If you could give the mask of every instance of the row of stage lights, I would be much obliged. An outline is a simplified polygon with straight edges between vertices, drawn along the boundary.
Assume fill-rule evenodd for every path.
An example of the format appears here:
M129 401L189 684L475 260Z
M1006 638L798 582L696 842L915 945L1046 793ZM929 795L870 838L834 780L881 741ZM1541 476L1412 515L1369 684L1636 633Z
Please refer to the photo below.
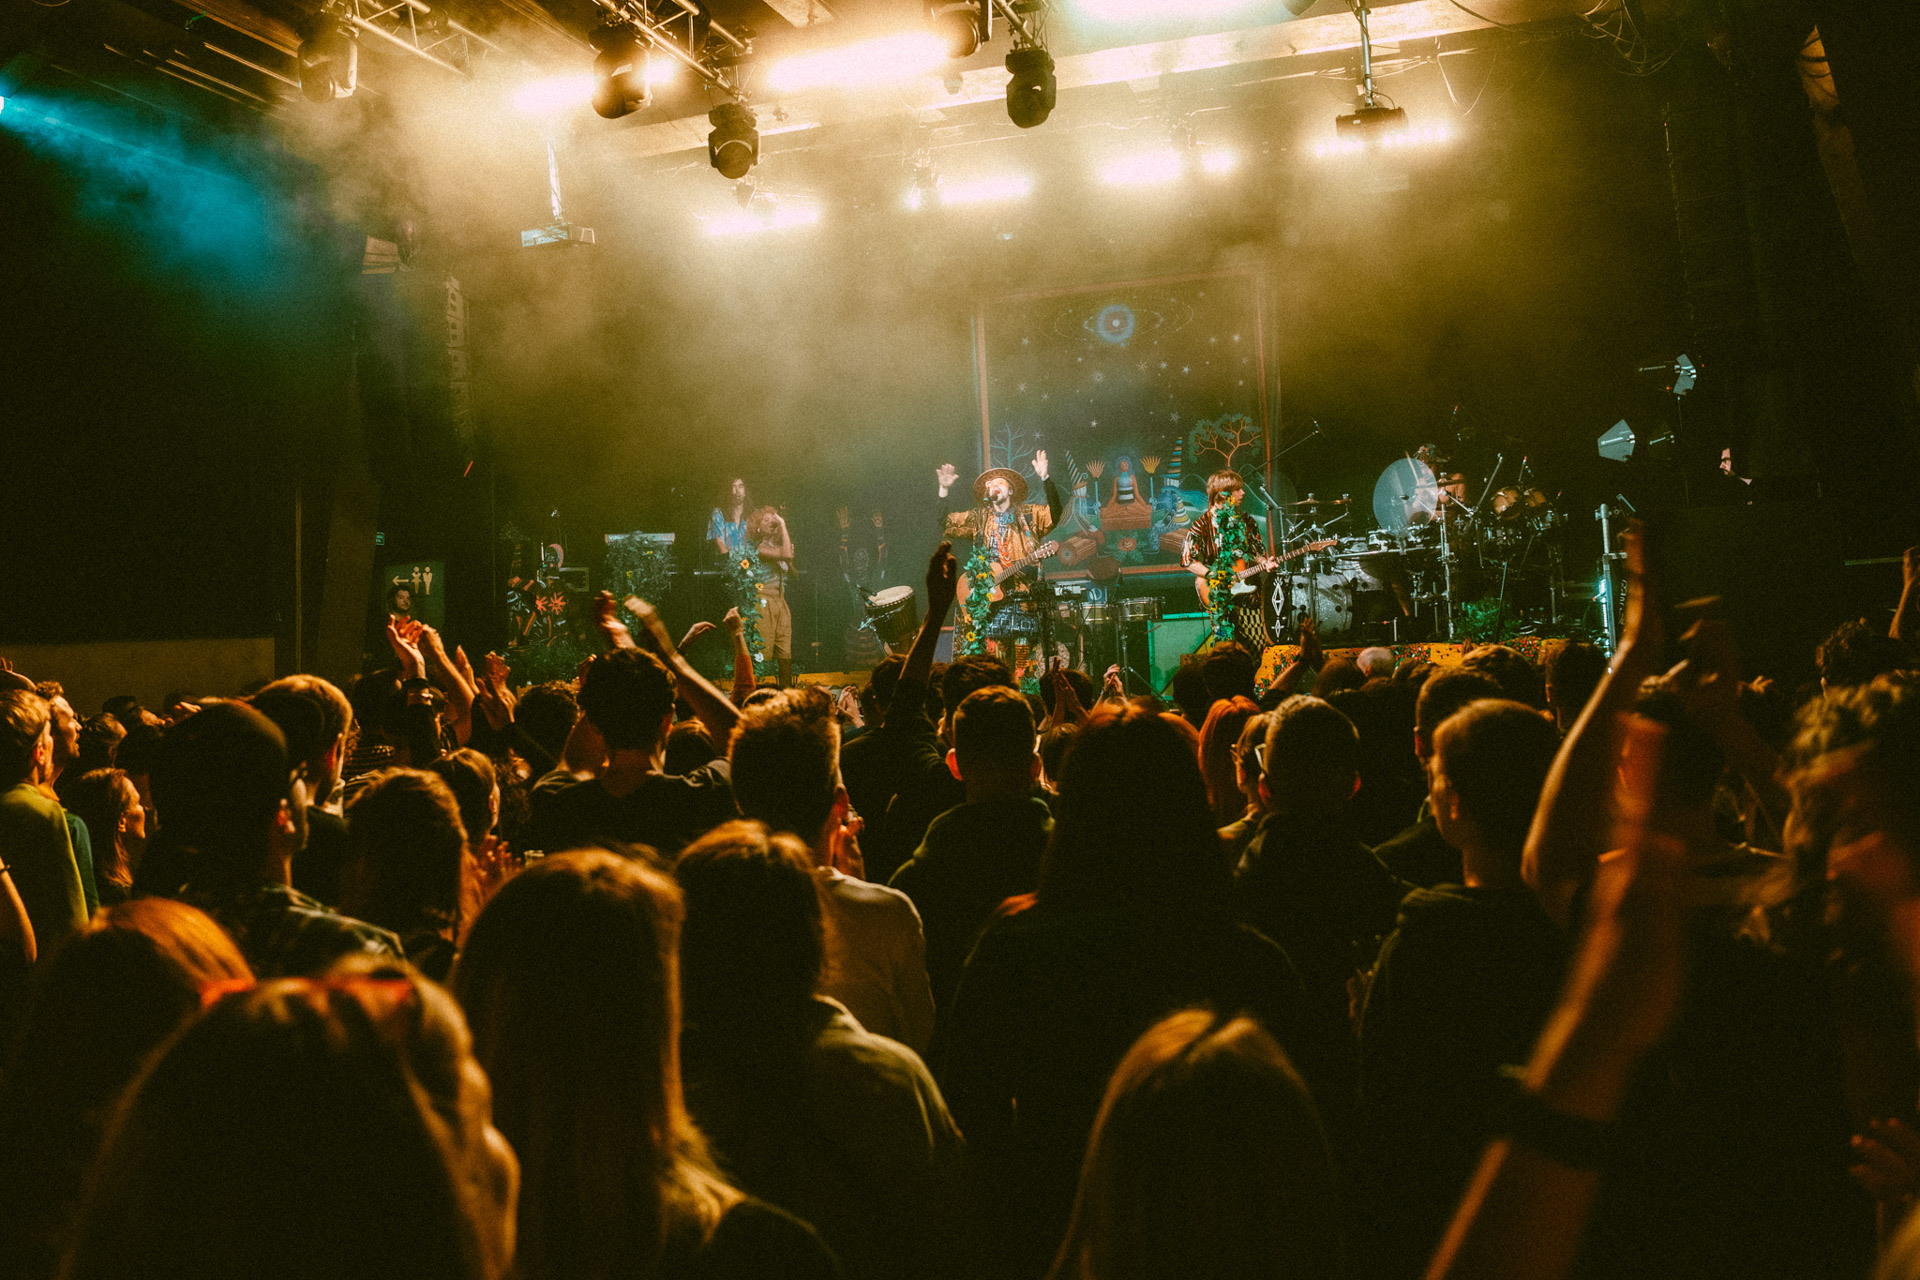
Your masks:
M1238 153L1224 148L1207 148L1185 151L1170 149L1140 152L1110 160L1097 171L1102 184L1118 188L1144 188L1198 175L1216 177L1234 173L1241 163ZM1035 180L1027 174L1006 174L947 181L936 178L930 169L922 169L902 198L900 207L909 212L1005 204L1029 197L1036 188ZM727 237L816 226L823 220L819 203L750 193L744 209L702 219L709 236ZM1356 155L1378 148L1389 150L1446 143L1455 136L1449 127L1440 126L1419 130L1385 131L1359 138L1346 137L1313 147L1316 157Z

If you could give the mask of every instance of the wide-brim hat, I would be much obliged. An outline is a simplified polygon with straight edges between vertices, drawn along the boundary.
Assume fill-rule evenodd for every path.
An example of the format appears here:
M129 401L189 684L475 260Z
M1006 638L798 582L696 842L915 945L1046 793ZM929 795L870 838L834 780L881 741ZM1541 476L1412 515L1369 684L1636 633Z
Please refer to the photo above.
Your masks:
M1028 494L1028 487L1024 476L1018 472L1005 468L992 468L982 473L976 480L973 487L974 495L977 502L986 503L986 485L991 480L997 478L1006 480L1011 487L1011 504L1018 505L1026 501Z

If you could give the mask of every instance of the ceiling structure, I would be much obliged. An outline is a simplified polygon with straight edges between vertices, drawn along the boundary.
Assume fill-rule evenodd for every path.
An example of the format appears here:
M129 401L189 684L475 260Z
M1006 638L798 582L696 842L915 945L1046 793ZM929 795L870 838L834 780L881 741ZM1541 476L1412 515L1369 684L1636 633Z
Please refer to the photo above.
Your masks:
M837 47L876 34L913 30L924 21L924 0L329 0L326 8L350 23L359 35L362 93L433 92L437 76L449 84L480 74L530 79L589 71L593 54L587 38L618 3L629 17L645 11L661 22L657 48L679 40L683 65L700 62L759 113L761 134L770 136L887 115L909 115L928 123L957 108L1000 100L1006 91L1007 25L996 21L994 39L971 57L883 92L845 93L831 86L783 94L768 89L762 69L782 56ZM112 55L255 112L326 110L300 97L297 52L321 4L308 0L35 0L30 13L0 28L0 94L19 87L22 60L42 59L93 79L111 76ZM1346 0L1316 0L1296 19L1278 2L1221 7L1214 21L1091 22L1079 20L1085 0L1050 0L1031 17L1045 17L1061 93L1207 69L1350 51L1360 44L1360 28ZM1372 40L1381 50L1485 30L1595 20L1620 0L1473 0L1382 0L1371 13ZM726 98L698 75L682 74L645 108L603 127L617 153L645 157L705 147L710 106Z

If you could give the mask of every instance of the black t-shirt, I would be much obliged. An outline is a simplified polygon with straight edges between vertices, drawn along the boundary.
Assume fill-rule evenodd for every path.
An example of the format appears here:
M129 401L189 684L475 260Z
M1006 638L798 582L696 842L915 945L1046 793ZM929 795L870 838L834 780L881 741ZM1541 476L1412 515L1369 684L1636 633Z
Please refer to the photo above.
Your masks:
M316 808L308 811L308 836L306 846L293 858L292 879L295 888L329 907L337 907L341 899L341 890L346 867L351 855L348 824L344 817Z
M1168 1014L1199 1005L1227 1014L1250 1013L1279 1041L1323 1107L1340 1110L1339 1091L1351 1086L1345 1031L1312 1008L1296 972L1281 949L1220 911L1159 909L1056 910L1043 904L990 922L966 963L941 1043L935 1046L936 1076L967 1143L982 1195L981 1218L992 1225L980 1274L998 1276L1043 1275L1066 1228L1093 1121L1113 1071L1139 1036Z
M569 848L641 844L669 857L718 824L738 816L727 762L721 759L682 775L650 774L634 791L616 798L595 779L578 780L558 770L536 783L531 795L531 817L523 843L529 848L552 854Z
M704 1244L680 1234L669 1238L657 1274L661 1280L829 1280L843 1280L844 1273L836 1257L811 1226L766 1203L748 1197L726 1213Z

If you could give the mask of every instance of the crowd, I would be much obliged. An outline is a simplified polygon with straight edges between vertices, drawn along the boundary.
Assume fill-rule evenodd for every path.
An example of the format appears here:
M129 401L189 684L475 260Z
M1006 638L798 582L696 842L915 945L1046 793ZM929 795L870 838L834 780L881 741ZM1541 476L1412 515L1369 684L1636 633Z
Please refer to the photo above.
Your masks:
M573 681L519 687L496 654L476 668L429 628L390 627L395 663L340 688L311 674L151 709L119 697L83 720L58 685L0 667L0 1278L288 1276L559 1280L1324 1278L1920 1276L1920 737L1920 548L1890 628L1850 621L1819 649L1819 681L1795 690L1747 673L1711 603L1671 608L1629 533L1630 592L1617 651L1565 644L1540 668L1504 645L1474 647L1457 666L1321 655L1314 636L1266 688L1249 653L1224 643L1182 664L1164 702L1056 669L1030 694L993 658L933 661L957 577L945 545L928 565L926 622L854 699L708 682L640 601L634 635L605 596L595 606L605 650Z

